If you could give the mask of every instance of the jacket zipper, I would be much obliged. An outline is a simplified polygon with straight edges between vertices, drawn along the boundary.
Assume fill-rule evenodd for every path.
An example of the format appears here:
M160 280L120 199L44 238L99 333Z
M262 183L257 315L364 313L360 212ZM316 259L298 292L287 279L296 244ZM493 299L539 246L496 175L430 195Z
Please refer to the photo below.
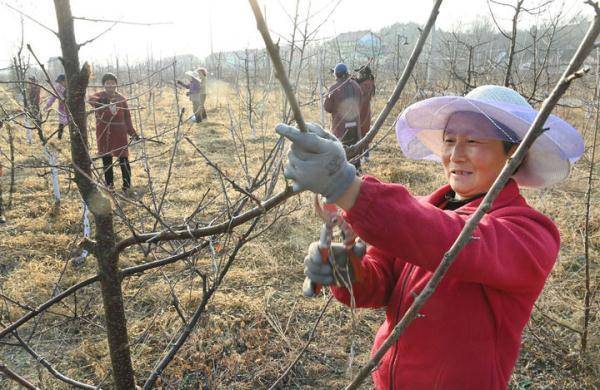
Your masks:
M396 314L394 323L394 327L398 323L400 314L402 307L404 292L406 285L408 282L414 269L414 265L409 263L409 269L407 274L403 281L402 287L400 293L400 300ZM389 377L390 389L394 390L394 368L397 356L397 349L398 339L394 344L392 358L390 366L390 372Z

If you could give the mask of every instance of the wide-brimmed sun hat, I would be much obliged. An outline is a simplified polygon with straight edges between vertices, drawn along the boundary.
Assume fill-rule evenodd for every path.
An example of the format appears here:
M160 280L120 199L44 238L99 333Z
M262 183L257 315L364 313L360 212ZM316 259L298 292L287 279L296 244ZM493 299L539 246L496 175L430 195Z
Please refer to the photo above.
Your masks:
M480 114L491 122L497 130L492 137L515 144L521 141L538 113L521 95L509 88L491 85L476 88L463 97L457 96L447 96L430 98L413 104L405 109L400 115L396 124L396 136L403 152L408 158L441 161L443 135L449 120L455 113L468 112ZM555 184L568 177L572 165L580 158L584 151L583 140L575 128L557 116L551 114L544 125L545 130L528 151L524 161L513 177L521 187L542 188ZM489 131L479 136L486 138L490 136Z

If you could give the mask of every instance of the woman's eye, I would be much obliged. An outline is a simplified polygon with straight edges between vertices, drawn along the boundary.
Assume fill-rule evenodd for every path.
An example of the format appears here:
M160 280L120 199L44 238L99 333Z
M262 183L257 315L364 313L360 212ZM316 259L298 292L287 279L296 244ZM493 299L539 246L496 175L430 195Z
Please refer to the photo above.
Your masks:
M444 140L444 143L449 144L453 143L456 141L453 139L448 138Z

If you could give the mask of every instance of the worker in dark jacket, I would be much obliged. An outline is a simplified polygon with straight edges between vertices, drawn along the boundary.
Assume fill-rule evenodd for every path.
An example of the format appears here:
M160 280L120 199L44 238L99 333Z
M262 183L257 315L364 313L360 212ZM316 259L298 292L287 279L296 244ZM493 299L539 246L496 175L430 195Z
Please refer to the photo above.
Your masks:
M35 76L31 76L29 79L30 83L28 85L28 99L29 113L34 121L39 125L41 125L40 105L41 97L41 88Z
M360 117L361 89L357 82L351 79L348 71L348 67L342 63L338 63L333 70L336 81L329 89L328 93L324 102L324 109L332 115L332 131L337 138L340 139L343 145L347 146L355 144L360 138ZM358 169L360 165L359 160L355 164Z
M371 125L371 118L372 114L371 109L371 99L374 97L376 88L373 74L369 64L355 70L358 72L358 76L355 80L360 86L362 94L360 108L360 138L364 137L369 130ZM369 151L368 146L365 148L364 157L365 161L368 161L369 157Z

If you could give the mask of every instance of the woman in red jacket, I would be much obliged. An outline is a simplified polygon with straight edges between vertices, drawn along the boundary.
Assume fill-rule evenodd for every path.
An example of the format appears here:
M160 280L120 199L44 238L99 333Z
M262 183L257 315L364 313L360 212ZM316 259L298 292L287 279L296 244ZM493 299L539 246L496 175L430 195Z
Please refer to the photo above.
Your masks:
M346 161L342 146L332 135L312 123L307 134L286 125L278 125L276 131L293 142L284 173L299 188L319 193L345 210L343 214L358 236L368 243L368 249L360 264L362 277L351 285L356 307L386 308L386 318L375 338L373 352L378 349L427 283L446 252L477 207L536 116L536 112L518 93L506 87L482 86L463 97L436 97L414 104L402 113L397 123L397 136L403 151L410 158L440 160L449 183L425 197L414 197L403 185L383 183L372 177L356 178L354 167ZM383 357L373 376L376 388L384 389L506 389L518 356L522 331L530 317L532 309L556 260L560 242L558 230L551 220L529 206L519 192L519 186L538 188L554 184L567 177L571 166L583 152L583 141L575 129L556 116L551 116L545 125L548 129L534 144L521 166L496 199L476 230L473 238L460 253L440 285L421 310L420 315ZM313 282L330 286L337 300L350 304L351 294L347 288L333 284L340 278L354 281L355 270L351 269L343 245L332 245L333 259L323 265L317 243L313 243L305 260L305 273Z
M113 157L117 157L121 168L123 184L122 188L125 193L129 193L131 186L131 169L128 158L128 135L135 140L140 139L132 125L131 115L125 97L117 92L117 77L110 72L102 76L102 85L106 89L91 96L88 101L94 108L96 120L96 133L98 153L102 158L106 185L110 188L114 187L113 164Z

